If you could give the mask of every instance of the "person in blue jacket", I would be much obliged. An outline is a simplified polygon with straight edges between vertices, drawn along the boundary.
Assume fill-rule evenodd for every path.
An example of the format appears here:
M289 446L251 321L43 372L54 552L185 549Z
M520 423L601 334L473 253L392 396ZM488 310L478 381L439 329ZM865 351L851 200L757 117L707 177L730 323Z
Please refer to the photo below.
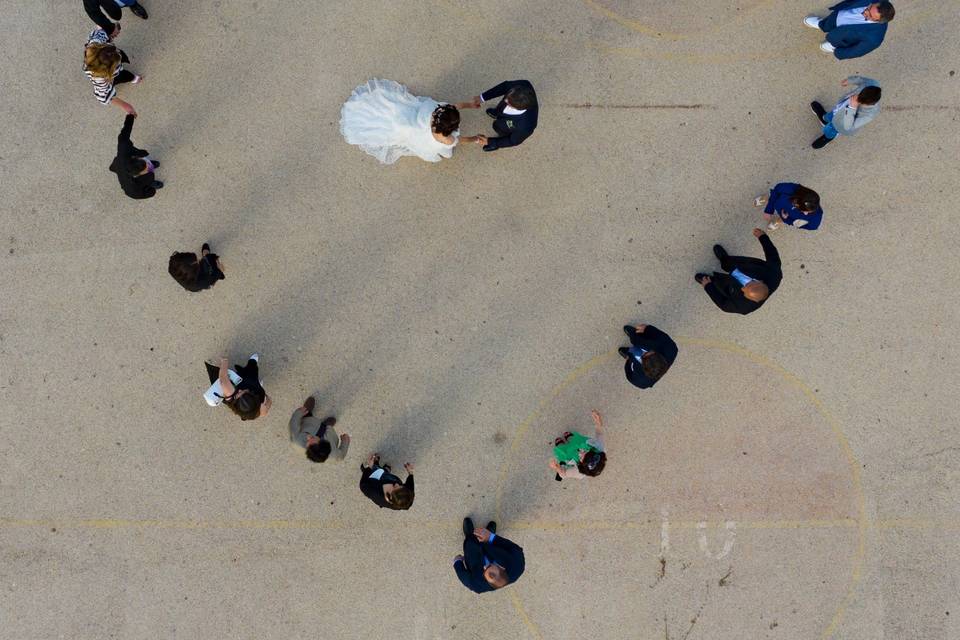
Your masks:
M847 59L860 57L879 47L884 39L888 23L893 20L895 13L893 5L887 0L871 3L866 0L845 0L829 8L832 12L824 19L813 15L805 17L804 24L809 27L826 32L826 40L819 46L824 52L833 54L837 59Z
M820 205L819 195L814 191L802 185L794 183L779 183L770 190L769 196L759 196L753 201L756 207L764 206L763 214L768 223L767 230L774 230L780 227L781 222L805 230L817 230L822 222L823 211Z
M496 534L496 523L492 521L484 528L475 528L472 520L468 517L463 519L463 531L465 538L463 546L464 554L456 556L454 560L454 569L459 579L464 586L478 594L500 589L516 581L522 574L525 568L525 562L523 549L511 541Z

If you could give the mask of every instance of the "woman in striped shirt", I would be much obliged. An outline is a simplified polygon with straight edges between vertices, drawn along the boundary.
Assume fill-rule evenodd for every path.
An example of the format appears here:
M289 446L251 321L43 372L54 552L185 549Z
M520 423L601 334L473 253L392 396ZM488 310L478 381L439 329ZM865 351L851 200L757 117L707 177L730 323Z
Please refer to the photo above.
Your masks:
M136 115L136 110L128 103L116 97L116 90L115 85L128 82L136 84L142 81L142 77L124 69L122 63L130 61L125 53L114 45L106 31L98 27L92 31L85 47L84 73L91 79L94 86L94 94L98 101L103 104L114 103L130 115Z

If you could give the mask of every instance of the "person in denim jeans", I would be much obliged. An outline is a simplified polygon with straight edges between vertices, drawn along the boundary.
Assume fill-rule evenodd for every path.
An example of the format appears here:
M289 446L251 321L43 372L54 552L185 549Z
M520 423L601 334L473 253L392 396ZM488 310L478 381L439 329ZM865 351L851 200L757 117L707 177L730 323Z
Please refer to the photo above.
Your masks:
M828 112L818 101L811 102L810 107L822 125L822 135L810 145L815 149L820 149L840 135L853 135L861 128L874 119L880 110L879 101L881 97L881 89L877 81L861 76L851 76L841 82L841 86L852 89Z

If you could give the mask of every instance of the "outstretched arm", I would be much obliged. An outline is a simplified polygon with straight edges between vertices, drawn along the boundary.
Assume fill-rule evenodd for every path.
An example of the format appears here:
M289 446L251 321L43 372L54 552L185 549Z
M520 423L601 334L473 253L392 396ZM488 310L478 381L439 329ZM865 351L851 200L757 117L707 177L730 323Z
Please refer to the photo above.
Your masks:
M754 233L758 239L764 251L765 261L780 268L781 265L781 260L778 251L767 234L763 233L762 230L756 229L755 228ZM756 233L759 231L759 235Z

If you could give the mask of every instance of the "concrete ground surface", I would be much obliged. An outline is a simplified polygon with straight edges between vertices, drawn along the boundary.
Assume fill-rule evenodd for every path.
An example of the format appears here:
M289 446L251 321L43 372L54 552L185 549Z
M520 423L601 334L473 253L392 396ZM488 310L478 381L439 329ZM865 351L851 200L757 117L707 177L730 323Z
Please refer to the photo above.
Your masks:
M2 74L0 356L0 637L7 639L577 638L632 639L950 639L960 637L958 362L957 159L960 147L958 12L947 2L900 0L883 47L863 58L839 62L817 50L821 37L800 23L819 3L619 0L451 0L335 2L145 0L147 23L125 13L119 43L146 82L119 90L139 111L132 140L162 161L163 190L151 201L128 200L108 171L123 113L96 103L80 62L90 25L79 3L11 1L0 9L9 38ZM463 101L503 79L528 78L542 104L539 129L522 147L489 154L469 144L438 165L408 158L386 168L339 137L339 108L352 89L372 77L396 79L418 94ZM762 310L747 317L721 314L693 281L694 272L716 268L710 245L760 256L752 198L782 180L816 188L827 212L819 232L782 229L771 234L783 257L784 283ZM478 596L460 586L450 565L461 546L460 518L499 519L500 533L525 547L527 573L504 591ZM273 408L269 416L251 423L203 404L204 358L240 361L256 350ZM843 78L858 72L883 85L882 113L861 134L812 151L818 129L808 101L835 102ZM621 324L653 323L678 339L680 359L655 389L640 392L622 379ZM598 480L555 482L547 466L552 438L570 428L590 432L593 407L606 417L610 463ZM346 462L313 465L287 440L288 415L311 393L353 439ZM370 451L416 464L417 501L409 512L379 511L358 492L358 466ZM205 240L223 257L227 278L211 291L188 295L164 271L172 251L197 251ZM464 112L463 134L489 132L486 115Z

